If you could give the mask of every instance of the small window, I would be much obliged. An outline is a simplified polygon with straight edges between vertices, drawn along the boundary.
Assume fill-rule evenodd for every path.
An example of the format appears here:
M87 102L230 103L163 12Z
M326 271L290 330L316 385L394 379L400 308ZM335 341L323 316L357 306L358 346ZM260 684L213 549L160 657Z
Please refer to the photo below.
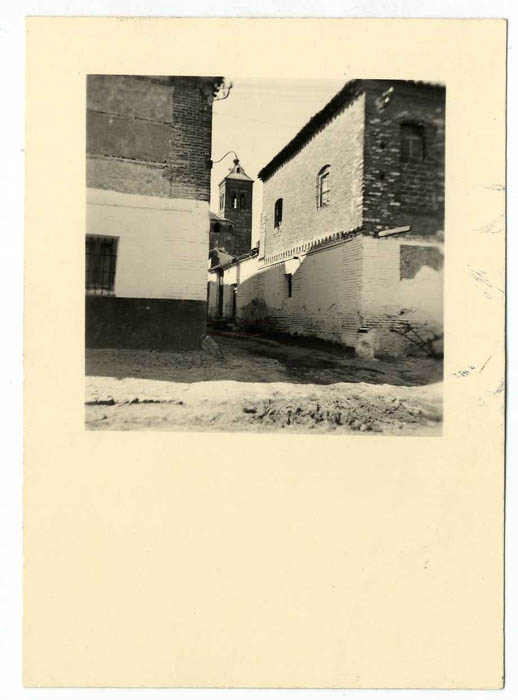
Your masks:
M286 286L286 294L288 298L292 298L293 290L293 275L291 274L285 274Z
M213 232L215 233L219 233L220 231L220 226L219 222L215 222L213 226Z
M283 212L283 199L281 198L275 202L274 211L274 228L279 228L282 222Z
M237 209L238 203L237 195L236 193L232 193L231 204L231 208L233 209Z
M246 198L244 193L240 194L240 208L245 208L246 204Z
M233 226L231 225L228 226L228 230L231 234L233 231Z
M319 172L317 178L317 208L328 206L330 202L330 166L326 164Z
M224 194L221 194L220 197L220 211L222 212L224 210L225 202Z
M100 295L113 295L114 291L114 287L118 242L118 238L114 237L86 235L86 293Z
M401 124L400 129L401 151L401 162L421 162L425 160L425 136L424 127L418 124L406 122Z

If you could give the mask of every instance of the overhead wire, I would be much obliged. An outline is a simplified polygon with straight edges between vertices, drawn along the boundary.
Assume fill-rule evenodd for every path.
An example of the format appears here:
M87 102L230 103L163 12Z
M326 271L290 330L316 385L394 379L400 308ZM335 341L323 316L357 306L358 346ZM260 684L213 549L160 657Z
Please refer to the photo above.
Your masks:
M249 117L245 117L240 115L226 114L214 111L213 113L218 116L233 118L247 121L251 121L275 126L279 126L287 128L297 128L297 125L291 124L286 124L257 119Z

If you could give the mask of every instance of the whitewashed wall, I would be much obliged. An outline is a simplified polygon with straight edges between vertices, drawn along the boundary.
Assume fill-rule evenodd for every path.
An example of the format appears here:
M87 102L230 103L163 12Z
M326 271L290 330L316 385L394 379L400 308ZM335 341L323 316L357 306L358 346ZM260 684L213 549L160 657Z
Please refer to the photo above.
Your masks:
M442 258L443 254L443 244L425 239L408 239L404 236L398 237L375 238L368 236L363 237L363 250L364 268L362 278L362 298L360 311L363 325L370 329L367 337L363 336L359 340L364 346L364 354L369 355L376 353L399 354L412 349L410 342L389 330L396 323L408 322L425 337L429 337L435 333L441 333L443 329L443 269L434 269L424 263L412 279L402 279L400 274L401 246L414 246L418 249L434 248Z
M232 319L234 306L234 298L233 284L238 286L255 275L258 269L258 258L255 256L239 261L228 267L223 270L223 285L221 286L223 297L223 304L222 309L224 318ZM219 310L218 305L219 284L217 272L209 271L207 279L208 285L208 316L212 319L217 318Z
M256 327L293 334L314 336L353 347L361 354L368 356L384 353L398 355L405 354L414 348L409 342L391 330L395 323L408 322L426 335L443 332L443 270L423 264L411 279L401 279L401 246L416 246L416 249L434 248L442 258L442 244L417 239L409 241L404 238L379 238L359 235L351 239L307 255L292 276L292 294L290 298L286 274L288 270L285 262L264 267L237 287L237 319L245 327Z
M244 326L258 324L281 332L318 337L335 342L353 346L356 341L359 322L360 290L362 267L361 237L355 238L307 255L292 277L292 296L289 297L285 263L278 264L261 268L258 273L240 284L237 293L237 318Z
M95 189L87 189L87 234L113 236L119 237L115 283L115 296L131 298L149 298L205 300L207 293L207 262L209 227L209 210L207 202L197 200L173 199L127 194Z
M258 255L253 257L247 258L239 262L239 283L242 283L257 273L258 267Z

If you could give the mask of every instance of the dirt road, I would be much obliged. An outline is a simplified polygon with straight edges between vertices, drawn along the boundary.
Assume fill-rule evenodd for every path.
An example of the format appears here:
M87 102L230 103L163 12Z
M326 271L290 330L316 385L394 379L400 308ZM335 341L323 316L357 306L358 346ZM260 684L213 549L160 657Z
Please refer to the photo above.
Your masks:
M442 363L428 358L408 358L395 362L359 359L345 353L343 349L318 341L265 337L230 332L212 333L213 340L204 351L180 353L121 350L88 350L86 358L86 422L89 429L211 430L376 433L424 435L440 435L442 414Z

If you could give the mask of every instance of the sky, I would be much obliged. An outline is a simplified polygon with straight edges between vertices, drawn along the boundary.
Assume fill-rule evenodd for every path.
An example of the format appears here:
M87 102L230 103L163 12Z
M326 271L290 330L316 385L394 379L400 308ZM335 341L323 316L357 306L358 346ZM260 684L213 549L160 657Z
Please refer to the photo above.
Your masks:
M215 101L213 108L212 160L216 161L231 149L236 152L246 173L255 180L254 185L252 239L254 243L259 239L259 228L262 205L262 184L256 175L296 134L313 115L322 109L325 105L341 88L348 79L320 80L241 79L230 76L226 80L232 81L233 86L227 99ZM229 154L222 162L213 165L211 184L211 211L219 212L219 183L233 165L233 155Z

